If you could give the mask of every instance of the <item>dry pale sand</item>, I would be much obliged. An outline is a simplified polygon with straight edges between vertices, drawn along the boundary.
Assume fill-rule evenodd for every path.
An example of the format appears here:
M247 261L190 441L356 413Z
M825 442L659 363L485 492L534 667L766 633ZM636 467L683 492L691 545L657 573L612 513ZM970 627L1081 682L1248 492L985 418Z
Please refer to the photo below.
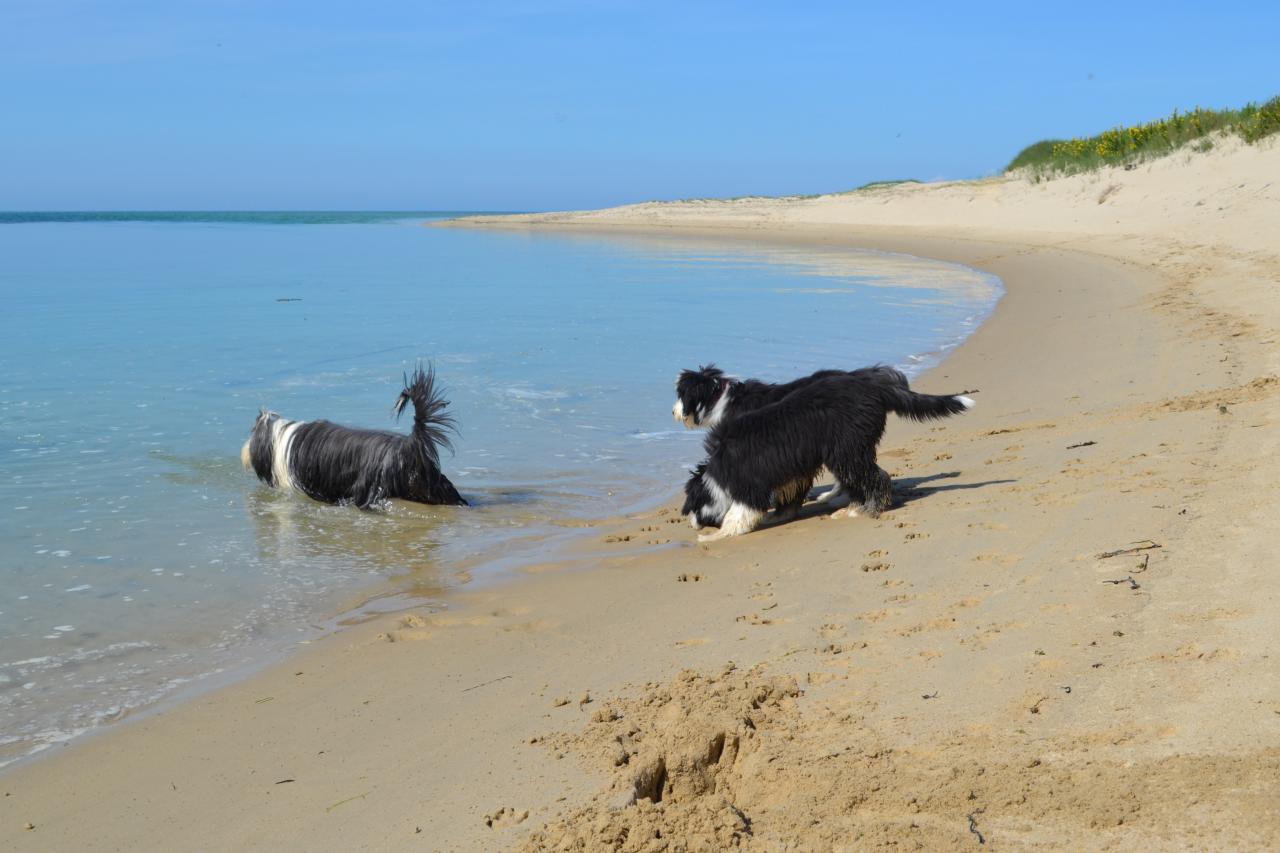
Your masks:
M508 227L705 231L726 239L885 248L962 262L999 274L1009 289L993 318L917 386L937 392L977 389L978 409L937 425L890 424L881 463L895 475L901 505L879 520L810 518L704 547L671 510L601 523L581 560L542 568L501 587L459 594L446 614L407 613L351 628L255 678L106 733L0 777L0 847L7 849L416 849L839 850L888 846L921 849L1274 849L1280 845L1280 672L1271 650L1280 633L1280 582L1272 555L1280 541L1280 379L1280 148L1226 145L1206 155L1036 185L1018 179L905 187L812 199L680 203L501 222Z

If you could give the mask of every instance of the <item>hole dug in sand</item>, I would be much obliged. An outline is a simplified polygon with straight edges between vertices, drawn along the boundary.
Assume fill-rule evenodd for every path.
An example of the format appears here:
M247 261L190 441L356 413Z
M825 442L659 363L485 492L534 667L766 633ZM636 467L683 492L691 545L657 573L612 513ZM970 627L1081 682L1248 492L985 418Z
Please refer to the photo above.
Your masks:
M736 787L753 777L759 727L772 717L796 714L795 699L802 693L792 677L766 677L754 670L741 675L729 666L719 675L706 676L687 670L666 686L648 685L642 697L618 703L621 713L596 722L569 743L589 755L603 755L615 776L610 788L595 797L590 806L558 819L526 840L525 850L566 849L647 849L652 841L678 837L684 849L724 849L737 846L751 835L751 820L735 803Z

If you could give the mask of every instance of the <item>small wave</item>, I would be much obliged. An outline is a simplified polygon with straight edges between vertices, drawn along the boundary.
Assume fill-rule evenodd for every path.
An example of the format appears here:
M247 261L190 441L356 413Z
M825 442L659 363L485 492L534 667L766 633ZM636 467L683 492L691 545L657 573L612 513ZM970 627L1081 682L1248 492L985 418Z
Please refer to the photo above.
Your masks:
M63 667L97 661L116 656L122 656L137 651L161 648L156 644L148 641L126 641L109 645L99 649L79 649L66 655L49 655L8 662L0 662L0 669L12 668L25 676L36 673L53 671ZM58 626L62 628L71 626Z
M674 438L678 439L688 437L698 438L703 437L697 431L683 430L666 430L647 432L633 432L629 437L642 441L664 441Z
M503 393L516 399L527 400L561 400L569 397L569 392L558 390L538 390L526 388L510 387L501 390Z

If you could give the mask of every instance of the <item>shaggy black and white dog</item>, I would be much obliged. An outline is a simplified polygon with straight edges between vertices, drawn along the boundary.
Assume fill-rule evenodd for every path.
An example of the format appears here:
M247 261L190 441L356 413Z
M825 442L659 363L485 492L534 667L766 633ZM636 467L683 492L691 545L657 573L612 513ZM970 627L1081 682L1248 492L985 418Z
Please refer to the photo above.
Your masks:
M778 401L792 392L821 379L849 376L907 389L909 380L902 372L886 365L875 365L850 371L838 370L822 370L787 383L769 383L753 379L740 380L727 375L712 363L695 370L682 370L676 381L676 401L673 407L673 417L689 428L712 428L725 419Z
M414 423L410 435L346 427L327 421L291 421L264 409L259 415L241 452L242 464L269 485L283 489L292 489L324 503L353 504L366 510L387 499L397 498L427 504L468 505L439 468L439 447L451 447L447 433L455 429L452 417L445 413L448 403L437 391L434 370L418 367L406 383L392 410L397 418L411 402L414 410Z
M888 383L874 376L848 374L822 377L809 381L775 402L719 420L706 440L707 460L694 471L686 486L684 511L695 528L718 523L720 531L699 537L703 542L754 531L776 500L784 513L797 509L812 482L825 466L832 472L840 488L851 497L850 516L864 513L874 517L891 505L891 478L876 463L876 448L884 432L889 411L916 420L931 420L963 412L975 404L969 397L919 394L897 382Z
M787 383L769 383L754 379L740 380L729 376L711 363L696 370L682 370L676 382L677 400L673 407L673 417L689 428L713 428L724 420L778 401L795 391L821 379L847 376L890 387L909 390L908 378L901 371L886 365L879 364L850 371L838 370L822 370ZM782 517L793 517L805 500L812 481L797 493L803 483L798 481L775 496L775 504ZM837 503L845 494L838 480L835 485L818 498L822 503Z
M713 487L704 477L709 463L705 461L694 468L685 486L685 501L681 511L696 531L708 526L719 527L724 522L725 504L721 495L713 491ZM772 498L774 509L773 523L780 523L791 520L797 516L805 501L818 472L814 472L813 476L804 476L788 482L773 491ZM819 498L824 500L839 487L838 482L836 488Z

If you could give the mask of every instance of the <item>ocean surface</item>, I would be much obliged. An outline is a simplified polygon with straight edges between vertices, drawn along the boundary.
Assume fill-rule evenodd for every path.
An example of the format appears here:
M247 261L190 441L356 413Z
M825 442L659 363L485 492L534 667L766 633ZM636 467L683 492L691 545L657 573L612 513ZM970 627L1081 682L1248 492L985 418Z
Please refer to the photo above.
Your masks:
M543 559L580 532L570 522L645 509L673 496L700 455L700 436L671 421L672 384L679 369L713 361L733 373L779 380L821 369L889 362L916 374L965 337L990 312L1002 289L995 278L961 266L871 251L750 247L705 240L495 232L423 226L452 213L0 213L0 579L0 767L163 700L232 677L369 610L399 606L408 595L431 607L450 586L491 581L523 563ZM464 509L394 504L380 513L325 506L268 490L240 468L238 451L260 406L294 417L400 430L389 415L404 373L420 361L434 361L461 429L444 471L476 506Z

